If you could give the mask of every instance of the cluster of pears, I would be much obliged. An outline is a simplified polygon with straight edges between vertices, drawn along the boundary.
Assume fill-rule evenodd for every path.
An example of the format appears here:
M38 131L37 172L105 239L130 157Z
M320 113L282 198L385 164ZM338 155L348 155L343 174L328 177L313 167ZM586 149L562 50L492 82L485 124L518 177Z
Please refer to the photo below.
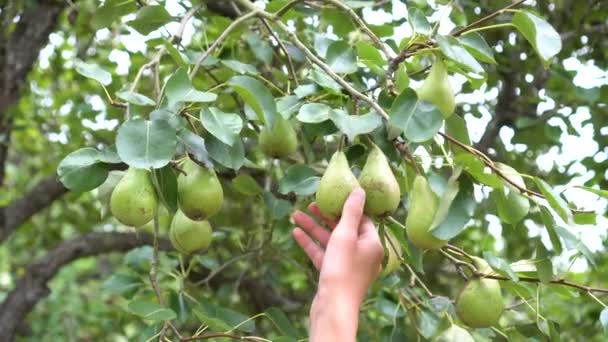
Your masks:
M200 166L188 158L183 165L184 174L180 174L177 180L178 200L179 208L172 218L169 213L159 202L149 171L142 169L130 168L118 183L112 192L110 199L110 209L114 217L120 222L126 225L151 230L153 226L152 220L158 214L160 231L169 230L170 241L175 249L184 254L189 254L206 250L211 243L212 229L210 224L206 219L214 215L221 209L223 201L223 190L220 182L213 169L208 169Z
M259 133L259 145L262 150L268 157L275 158L283 158L293 153L297 147L297 136L295 130L288 120L284 119L281 115L278 115L275 120L274 124L272 128L266 127Z
M379 147L372 143L367 159L358 180L351 171L345 153L339 150L333 154L319 184L316 194L316 202L322 214L329 219L335 220L340 216L345 202L351 192L359 186L366 191L366 199L364 211L367 216L374 218L381 218L391 214L396 210L399 204L401 195L399 185L391 169L386 157Z
M442 114L445 119L452 115L455 109L455 101L454 92L451 86L448 76L447 68L444 63L440 58L437 58L435 62L431 68L427 77L420 88L416 90L418 98L423 101L429 102L435 105Z

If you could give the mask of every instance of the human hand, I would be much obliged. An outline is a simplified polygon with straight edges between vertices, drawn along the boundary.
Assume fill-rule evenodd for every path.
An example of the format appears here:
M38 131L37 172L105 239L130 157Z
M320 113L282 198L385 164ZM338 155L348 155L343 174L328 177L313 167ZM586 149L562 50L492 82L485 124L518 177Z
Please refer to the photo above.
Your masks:
M324 222L329 230L320 225L310 216L298 210L291 216L299 228L294 229L293 234L295 239L308 256L320 273L318 289L311 308L310 337L312 341L338 340L343 341L355 341L359 307L363 300L366 292L375 279L379 272L384 251L380 239L372 221L363 214L365 199L365 193L360 187L351 193L344 206L341 218L338 222L325 219L314 202L309 207L310 212L318 219Z

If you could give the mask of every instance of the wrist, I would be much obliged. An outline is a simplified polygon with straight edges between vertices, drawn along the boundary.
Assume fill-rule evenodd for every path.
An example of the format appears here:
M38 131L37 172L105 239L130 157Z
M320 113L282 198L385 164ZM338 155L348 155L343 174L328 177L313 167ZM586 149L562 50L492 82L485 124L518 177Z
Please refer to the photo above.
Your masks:
M353 296L327 291L320 287L312 303L310 315L310 342L339 341L356 341L356 337L359 314L359 300Z

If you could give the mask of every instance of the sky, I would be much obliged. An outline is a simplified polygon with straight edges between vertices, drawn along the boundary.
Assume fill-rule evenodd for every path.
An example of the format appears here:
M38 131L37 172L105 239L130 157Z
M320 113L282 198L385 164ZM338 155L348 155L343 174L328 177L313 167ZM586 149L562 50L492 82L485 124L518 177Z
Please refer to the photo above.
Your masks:
M573 176L568 184L554 187L557 192L563 191L568 200L587 210L605 213L608 206L608 201L588 192L574 187L583 184L594 175L577 161L593 155L596 162L604 162L608 157L608 147L603 147L603 152L593 138L593 128L591 123L584 123L592 114L587 107L570 108L566 107L561 109L576 130L579 135L570 135L561 120L556 118L550 119L547 124L562 127L561 146L555 146L535 160L541 171L548 171L554 168L565 171ZM495 100L498 94L498 89L484 86L470 93L460 93L466 78L460 75L453 75L449 78L456 93L456 102L463 105L465 112L473 106L482 105L480 118L468 113L464 115L472 141L479 140L492 116L490 112L484 108L483 103ZM117 64L116 72L125 76L130 70L129 53L145 52L147 48L145 41L163 35L167 36L175 32L179 25L176 21L145 37L129 28L130 34L119 37L128 51L116 49L111 52L109 59ZM564 68L577 72L573 82L576 86L588 89L608 84L608 71L598 69L592 61L583 63L574 57L563 60ZM584 226L570 225L569 230L579 236L592 251L602 250L602 240L607 236L608 218L599 215L597 224ZM382 10L363 9L364 21L371 24L380 25L389 21L406 18L408 13L407 7L400 1L393 0L393 13L388 13ZM440 10L428 19L432 22L440 19L439 33L447 34L456 26L449 18L449 6L436 5ZM57 34L51 34L50 43L41 53L41 68L49 67L48 59L63 42L64 38ZM501 236L502 227L497 216L488 214L486 220L489 230L497 240L496 248L500 250L504 245ZM499 134L507 150L521 152L525 151L526 145L510 143L515 133L511 128L503 127ZM95 121L87 120L83 124L91 129L113 129L120 123L116 120L106 120L104 114L100 114ZM540 235L546 246L551 246L546 230L527 219L525 222L531 237ZM397 42L412 35L412 29L406 21L394 30L394 38ZM539 95L542 101L538 107L537 115L555 108L555 102L542 91ZM181 16L185 11L176 0L167 0L166 8L174 16ZM104 98L93 94L89 100L94 109L103 111L106 107ZM185 28L183 39L186 45L196 31L191 21ZM588 267L584 258L578 258L572 267L571 271L583 271ZM569 265L568 258L573 252L566 252L556 260L558 266ZM107 40L110 35L109 30L104 29L97 31L96 40ZM48 137L53 141L65 142L67 135L59 132ZM475 192L477 200L481 200L489 192L478 185ZM512 33L505 44L515 44L515 33ZM67 108L62 108L62 114L67 115L70 111L69 104ZM416 88L420 84L413 80L409 86ZM502 52L502 47L497 45L495 53ZM133 14L122 19L126 21L133 19ZM525 81L530 82L534 79L528 74ZM523 54L519 58L537 58ZM603 128L602 133L608 135L608 128ZM566 170L566 166L575 163ZM258 0L258 5L263 6Z

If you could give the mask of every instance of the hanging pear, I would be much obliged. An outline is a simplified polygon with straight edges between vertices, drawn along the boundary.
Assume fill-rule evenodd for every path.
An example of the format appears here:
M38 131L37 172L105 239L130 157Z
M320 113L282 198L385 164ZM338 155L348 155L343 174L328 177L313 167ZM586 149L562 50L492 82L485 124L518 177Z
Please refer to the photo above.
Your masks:
M375 218L388 216L396 210L399 204L401 195L399 185L382 150L376 145L372 143L372 146L366 162L361 172L358 180L360 185L366 192L365 214Z
M438 249L446 244L448 241L441 240L433 236L430 229L436 213L438 204L438 199L431 189L426 178L421 175L417 175L413 183L412 189L410 193L410 199L407 218L405 224L408 237L411 242L420 249Z
M274 127L270 129L266 127L259 133L259 144L262 150L268 157L277 158L281 158L287 156L295 151L297 147L297 136L295 131L291 124L281 116L279 115L275 118Z
M164 234L168 233L171 225L172 218L168 211L163 205L159 205L158 213L159 223L159 233ZM153 234L154 232L154 220L152 220L142 226L137 227Z
M178 201L179 207L188 218L198 221L203 220L214 215L221 209L223 201L223 190L220 182L214 170L209 168L205 168L200 166L188 158L182 166L185 175L180 173L177 180Z
M110 200L110 210L112 214L117 220L126 225L137 227L145 224L152 220L156 214L158 209L158 198L150 177L150 173L144 169L138 169L130 167L123 177L118 183L112 192Z
M443 61L438 57L430 70L430 72L420 88L416 91L419 99L425 101L433 103L440 111L445 119L452 115L455 109L455 101L454 92L449 81L447 69Z
M181 210L178 210L172 219L169 236L171 243L176 250L183 254L190 254L207 250L212 240L212 228L210 224L207 220L199 221L190 220Z
M385 249L385 253L386 263L382 270L380 274L381 277L387 276L393 272L398 269L401 263L402 252L402 248L397 239L387 230L385 230L385 244L384 242Z
M460 319L470 327L477 328L489 327L495 325L498 321L504 310L505 306L499 281L495 279L483 278L478 278L469 281L461 291L456 301L456 312ZM478 270L487 274L492 272L490 267L484 259L474 257L474 263Z
M326 217L333 220L337 219L341 214L345 202L350 194L359 184L356 178L350 170L346 156L343 151L338 151L333 154L325 171L320 181L316 195L316 202L322 214Z

